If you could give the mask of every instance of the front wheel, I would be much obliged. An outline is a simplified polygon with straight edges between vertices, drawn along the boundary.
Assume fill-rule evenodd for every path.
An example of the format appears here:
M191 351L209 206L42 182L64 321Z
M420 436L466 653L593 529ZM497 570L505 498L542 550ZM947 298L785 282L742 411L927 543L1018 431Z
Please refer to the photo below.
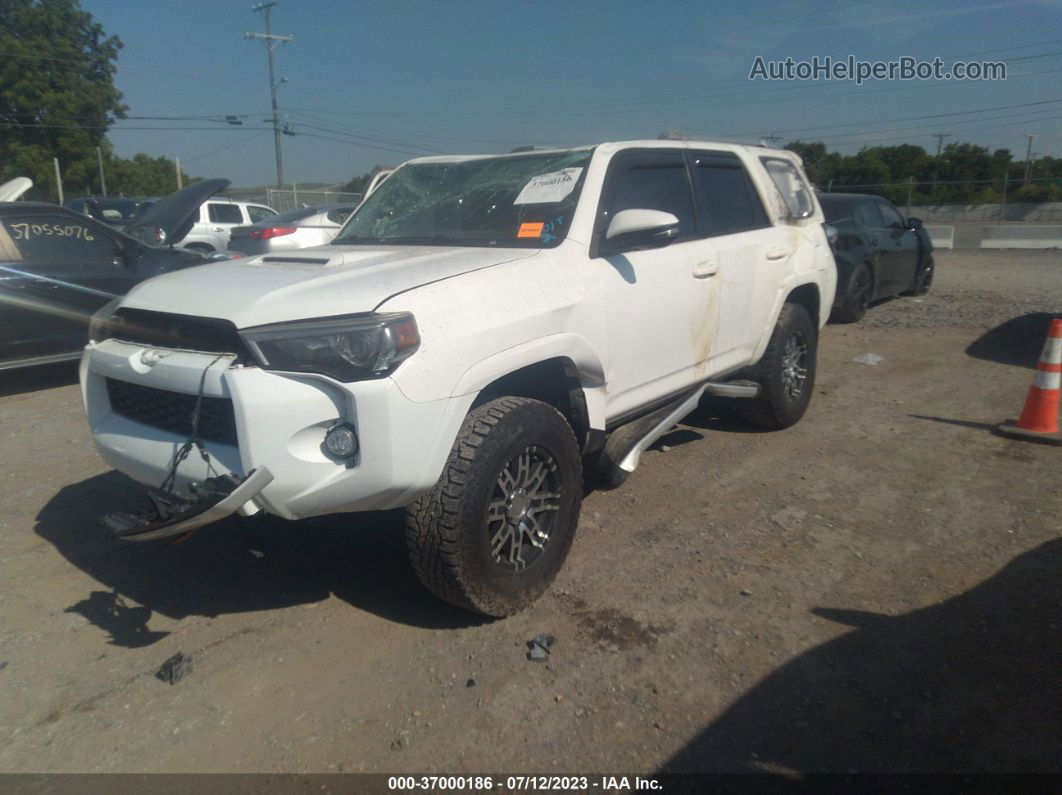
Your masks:
M799 304L787 303L783 307L764 354L756 368L756 379L761 387L758 397L744 402L744 415L751 423L767 429L780 430L791 426L801 419L809 404L814 386L817 355L817 328L806 309Z
M437 485L407 509L406 540L411 562L422 583L439 598L469 610L498 617L514 614L533 603L547 588L563 564L573 540L582 500L582 471L578 444L566 419L549 404L526 398L502 397L472 410L466 418Z

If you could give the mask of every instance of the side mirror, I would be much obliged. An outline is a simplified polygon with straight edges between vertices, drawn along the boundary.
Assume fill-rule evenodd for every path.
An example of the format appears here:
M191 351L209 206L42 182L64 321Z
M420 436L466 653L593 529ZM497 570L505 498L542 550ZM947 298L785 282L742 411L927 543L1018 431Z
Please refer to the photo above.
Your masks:
M908 218L908 227L913 230L917 230L923 228L923 223L921 219L913 217Z
M611 220L605 235L609 250L626 250L639 247L667 245L679 235L679 219L674 215L664 211L645 209L629 209L618 212Z

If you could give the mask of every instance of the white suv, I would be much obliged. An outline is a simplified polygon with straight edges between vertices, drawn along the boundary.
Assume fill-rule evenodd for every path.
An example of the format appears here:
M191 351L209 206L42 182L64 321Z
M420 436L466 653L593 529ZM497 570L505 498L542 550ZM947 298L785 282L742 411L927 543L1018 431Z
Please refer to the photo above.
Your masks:
M181 247L207 252L222 251L227 248L232 230L237 227L258 223L277 215L276 211L265 205L221 199L212 199L203 203L191 229L180 241L176 241Z
M329 246L198 267L147 281L95 316L80 372L85 404L97 447L111 465L153 488L154 510L109 517L111 528L124 539L145 540L180 533L235 511L245 516L261 511L288 518L405 507L412 564L427 587L447 601L491 615L510 615L538 597L553 579L572 543L582 499L584 466L599 485L616 486L637 466L641 452L693 408L704 392L743 399L751 421L783 429L803 416L814 386L817 336L834 300L836 273L821 213L795 154L772 149L693 141L639 141L498 156L424 158L402 165L356 212Z

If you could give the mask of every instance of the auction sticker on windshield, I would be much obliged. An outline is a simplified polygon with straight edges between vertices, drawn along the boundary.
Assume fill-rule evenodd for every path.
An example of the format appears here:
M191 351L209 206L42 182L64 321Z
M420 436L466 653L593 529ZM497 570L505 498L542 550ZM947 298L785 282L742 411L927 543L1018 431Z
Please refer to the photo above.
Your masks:
M517 235L518 238L531 238L540 237L542 234L544 226L543 222L532 223L526 222L520 225Z
M582 167L573 167L538 175L529 180L514 201L515 205L559 202L572 192L582 172Z

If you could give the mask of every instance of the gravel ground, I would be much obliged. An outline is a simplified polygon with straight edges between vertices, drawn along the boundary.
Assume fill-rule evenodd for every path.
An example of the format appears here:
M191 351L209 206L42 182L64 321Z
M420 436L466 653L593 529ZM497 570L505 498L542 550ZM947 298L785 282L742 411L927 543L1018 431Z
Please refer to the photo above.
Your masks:
M623 489L588 495L570 557L554 587L538 604L509 620L488 622L440 604L423 592L403 558L399 516L387 514L266 523L250 536L234 520L217 524L179 545L123 545L107 537L94 518L138 500L131 482L106 468L91 448L70 367L1 376L0 563L5 586L0 608L0 771L535 772L700 770L721 771L1062 771L1059 611L1062 595L1058 448L1002 439L991 428L1019 410L1042 339L1034 333L1061 304L1062 254L940 252L937 286L925 299L898 298L873 308L862 323L824 329L815 399L803 422L781 433L758 433L740 423L726 404L706 403L650 451ZM529 662L526 641L544 631L557 637L547 662ZM174 685L154 675L177 652L191 662ZM875 367L852 361L866 351L884 357Z

